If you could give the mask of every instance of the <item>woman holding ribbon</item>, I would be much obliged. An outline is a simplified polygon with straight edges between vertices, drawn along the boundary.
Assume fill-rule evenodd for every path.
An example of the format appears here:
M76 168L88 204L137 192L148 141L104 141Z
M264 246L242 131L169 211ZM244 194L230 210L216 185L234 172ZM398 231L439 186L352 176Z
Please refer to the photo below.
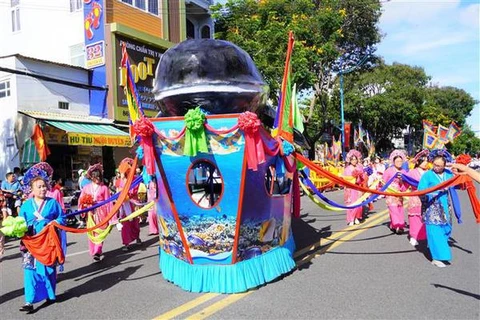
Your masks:
M79 198L79 205L81 209L84 209L90 207L95 204L102 202L110 198L111 195L108 187L103 182L103 166L100 164L96 164L89 167L85 176L92 181L84 187ZM112 209L112 203L108 202L97 208L88 212L87 221L87 225L90 227L104 221L108 216ZM90 237L88 241L89 245L89 252L95 261L99 261L103 252L103 239L98 239L92 240ZM106 228L104 226L93 232L93 236L96 237ZM109 222L110 224L114 224L118 222L114 216Z
M386 169L383 175L383 180L386 184L390 179L394 178L389 187L395 192L401 192L406 191L407 187L402 178L402 174L406 174L402 168L403 164L406 160L406 156L404 152L400 150L395 150L390 154L389 158L391 165L388 169ZM397 234L403 234L405 226L404 210L403 203L403 197L391 196L386 196L386 203L388 207L390 218L390 230Z
M345 180L356 184L360 186L365 184L366 180L366 175L364 172L363 167L359 162L361 161L362 157L361 153L357 150L352 149L347 153L346 160L346 166L343 175ZM363 210L362 206L360 206L355 208L347 210L346 219L348 225L358 224L360 223L359 219L361 219L363 215ZM356 190L349 188L344 188L344 194L345 204L350 205L354 203L361 197L362 193L361 191Z
M125 252L130 249L130 243L134 241L138 244L142 243L141 242L140 235L140 221L138 217L136 217L130 220L123 221L121 230L123 248L121 249ZM129 158L124 158L119 165L120 181L116 192L120 192L125 186L127 180L127 176L131 170L136 170L132 167L133 163L133 159ZM136 197L136 189L134 189L129 192L129 198L126 198L119 210L119 219L123 219L132 213L134 208L132 202L131 204L130 198Z
M450 261L452 257L450 248L448 242L452 229L452 204L449 195L449 189L443 189L427 194L424 198L424 207L423 218L426 228L426 232L429 249L432 257L432 264L438 267L446 267L445 261ZM453 173L445 169L447 162L452 162L451 155L445 150L434 150L429 154L429 158L433 163L433 169L426 172L421 178L418 186L418 190L424 190L435 186L453 177Z
M28 234L32 236L39 233L54 220L58 223L64 226L65 222L62 208L58 202L54 199L46 196L49 185L49 175L44 171L37 167L33 167L26 172L23 180L25 185L29 186L33 196L24 202L20 209L20 216L25 219L28 229ZM33 312L33 304L46 299L48 303L53 303L56 298L55 292L56 284L56 264L50 265L45 265L36 260L28 250L24 248L23 253L24 283L25 300L26 304L20 308L20 311L29 312Z
M422 220L422 204L419 196L409 196L408 199L408 212L410 244L413 246L418 246L418 240L426 240L426 235L425 226ZM421 178L426 171L428 166L428 161L427 157L428 153L428 150L424 150L417 154L414 159L414 168L407 173L409 177L419 182ZM412 186L412 191L416 191L417 187Z

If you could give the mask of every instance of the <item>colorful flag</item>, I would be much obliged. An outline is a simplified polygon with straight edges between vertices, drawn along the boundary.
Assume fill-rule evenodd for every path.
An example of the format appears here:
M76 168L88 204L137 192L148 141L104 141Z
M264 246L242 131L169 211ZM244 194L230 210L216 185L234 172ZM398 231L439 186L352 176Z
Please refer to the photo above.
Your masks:
M141 103L135 83L130 64L128 55L125 44L123 44L122 49L122 57L121 64L122 68L125 68L126 76L126 82L124 90L126 97L128 107L129 115L130 131L130 135L133 141L135 135L132 126L134 122L144 116L144 112L141 106Z
M277 135L281 137L290 142L293 142L293 120L292 99L291 76L291 57L293 49L294 41L293 32L290 31L289 36L285 65L284 74L282 82L281 91L281 97L279 102L279 106L274 124L274 128L276 128Z
M292 96L293 116L293 127L297 130L302 133L304 132L303 117L303 116L298 105L296 90L296 84L294 84L293 89Z
M358 127L358 142L363 142L363 138L365 134L365 132L360 124Z
M50 151L48 147L44 138L43 132L39 124L35 124L31 138L35 145L37 151L40 158L40 161L45 161L47 157L50 153Z
M426 120L422 120L422 122L424 130L427 129L431 131L431 132L435 132L437 131L435 126L430 121Z
M371 142L370 137L368 131L366 131L366 145L367 149L369 149L371 145Z
M454 141L461 133L462 132L461 128L458 127L455 122L452 121L449 127L447 135L447 139L450 141Z
M428 129L424 129L423 145L423 149L434 149L438 139L436 134Z
M349 149L350 143L351 124L351 123L352 122L345 122L344 125L344 146L342 146L346 149Z
M354 145L356 146L359 140L358 139L359 136L358 131L357 129L354 129L354 136L353 141L354 139Z
M439 140L445 143L448 143L448 140L447 135L449 130L450 129L446 127L441 125L438 125L437 132L437 136Z

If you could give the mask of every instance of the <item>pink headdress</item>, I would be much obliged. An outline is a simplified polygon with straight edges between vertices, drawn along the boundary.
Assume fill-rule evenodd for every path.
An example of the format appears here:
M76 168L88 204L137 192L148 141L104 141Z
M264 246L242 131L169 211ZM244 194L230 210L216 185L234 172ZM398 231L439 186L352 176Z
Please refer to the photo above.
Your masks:
M428 157L429 153L429 150L427 149L425 149L416 154L413 160L413 162L417 162L421 157Z
M390 163L393 163L395 158L398 156L398 157L402 157L401 158L404 163L406 160L406 156L405 151L399 149L395 149L397 150L392 151L389 157Z
M98 163L89 167L87 171L86 176L89 179L91 179L91 175L93 172L94 171L100 171L103 175L103 168L102 164Z
M358 161L361 161L362 159L362 154L357 150L353 149L349 151L346 156L346 163L350 163L352 157L356 157Z

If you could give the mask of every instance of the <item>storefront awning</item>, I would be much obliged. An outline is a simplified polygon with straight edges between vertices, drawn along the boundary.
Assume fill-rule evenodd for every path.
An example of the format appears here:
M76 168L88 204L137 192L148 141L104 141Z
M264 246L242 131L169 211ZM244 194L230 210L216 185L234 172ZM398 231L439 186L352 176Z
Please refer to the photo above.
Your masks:
M44 122L53 128L45 127L45 133L47 144L53 144L91 146L104 146L125 147L129 147L132 145L129 134L110 125L104 124L84 123L61 121L44 120Z

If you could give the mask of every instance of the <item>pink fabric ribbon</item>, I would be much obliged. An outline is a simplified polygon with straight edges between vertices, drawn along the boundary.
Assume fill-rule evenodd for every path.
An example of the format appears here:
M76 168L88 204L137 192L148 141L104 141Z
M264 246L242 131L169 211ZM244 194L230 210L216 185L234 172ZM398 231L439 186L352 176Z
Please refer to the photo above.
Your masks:
M257 172L258 164L265 162L265 153L262 141L259 130L261 125L261 123L257 115L257 114L248 111L241 114L238 119L238 127L244 132L245 136L245 145L247 156L247 162L248 168L253 170Z
M155 128L149 119L144 117L140 117L133 125L134 130L137 136L141 138L140 142L144 152L143 162L149 175L155 174L155 158L153 142L153 133L155 132Z

